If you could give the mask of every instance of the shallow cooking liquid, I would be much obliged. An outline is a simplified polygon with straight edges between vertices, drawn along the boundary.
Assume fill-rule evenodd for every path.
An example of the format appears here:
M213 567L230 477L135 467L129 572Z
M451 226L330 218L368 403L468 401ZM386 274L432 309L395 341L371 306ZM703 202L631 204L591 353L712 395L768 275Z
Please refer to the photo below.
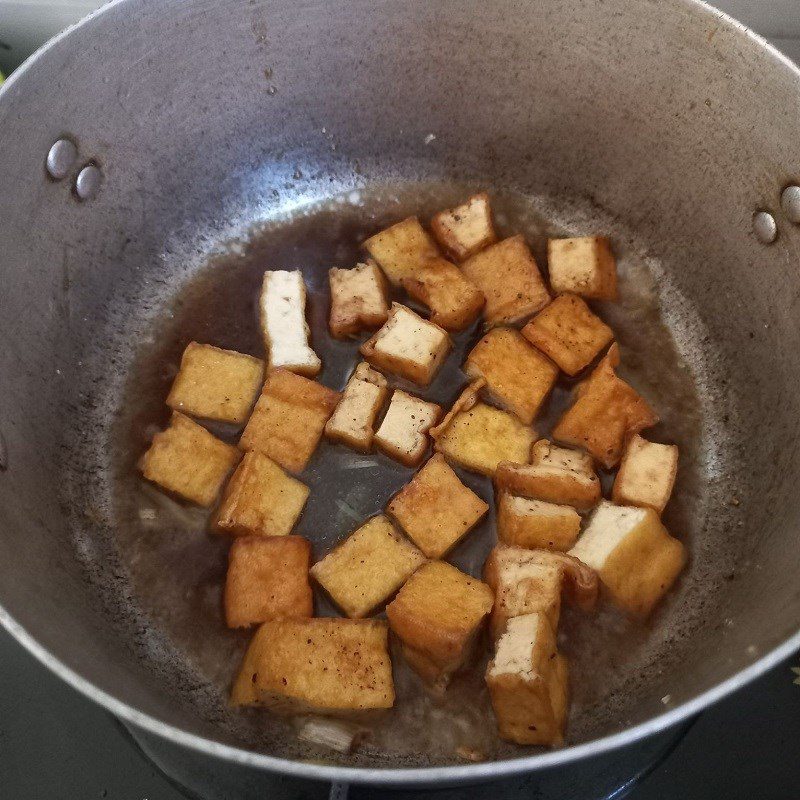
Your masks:
M327 336L328 268L353 266L359 258L359 245L369 234L412 213L423 219L466 196L472 187L412 184L400 190L395 186L352 193L265 224L244 242L235 242L179 289L136 357L116 425L115 538L132 587L132 600L159 633L169 658L184 665L191 687L185 696L244 745L271 750L276 732L264 733L265 710L234 712L225 708L226 694L250 634L225 628L221 612L221 591L225 576L228 539L208 532L207 513L175 502L139 478L135 464L155 430L164 426L170 414L164 402L186 343L194 340L261 356L264 351L258 327L257 300L263 273L268 268L302 269L309 289L308 315L314 348L325 364L318 380L340 390L358 359L358 341L340 343ZM664 521L692 549L692 535L703 527L708 452L694 380L660 314L656 281L638 243L619 235L611 222L546 205L512 193L492 193L500 236L523 232L543 267L548 235L611 233L620 259L621 303L595 306L616 331L623 355L623 372L659 410L663 421L650 435L681 445L680 475L675 495ZM629 689L655 668L679 632L698 618L705 596L703 567L696 567L683 579L685 600L671 599L646 626L628 622L606 607L590 617L565 609L560 630L561 646L570 659L572 702L567 740L578 741L592 736ZM499 742L482 676L489 650L486 643L483 659L470 671L456 678L443 699L429 695L394 651L397 700L394 710L365 723L371 732L362 750L365 755L386 753L410 763L455 761L457 748L468 748L487 758L517 755L527 751ZM323 440L301 479L311 487L310 499L295 532L312 540L315 558L321 557L363 521L382 510L393 493L409 480L414 472L379 454L363 455ZM455 348L431 386L425 389L391 380L447 407L467 383L459 367L481 332L475 327L454 337ZM448 560L477 577L495 539L493 507L485 519L451 554ZM535 428L546 436L569 396L569 382L562 381ZM491 480L458 469L463 482L492 504ZM290 755L325 760L333 754L299 745L287 748ZM319 591L315 602L318 615L337 613ZM235 443L239 431L209 425L222 437ZM292 737L291 720L286 722L285 736Z

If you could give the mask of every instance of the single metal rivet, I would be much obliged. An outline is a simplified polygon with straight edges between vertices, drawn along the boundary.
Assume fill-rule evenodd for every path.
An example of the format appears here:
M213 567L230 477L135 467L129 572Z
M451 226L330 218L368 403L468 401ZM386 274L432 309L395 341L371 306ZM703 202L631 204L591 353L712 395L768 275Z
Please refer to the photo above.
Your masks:
M774 217L770 212L764 211L759 211L754 214L753 219L753 230L758 240L764 244L771 244L777 239L778 233L777 223Z
M68 139L63 138L56 141L49 150L46 161L46 167L49 174L54 180L62 180L68 173L72 167L78 156L78 151L76 145Z
M781 195L781 207L786 217L793 223L800 224L800 186L794 185L790 185L784 189Z
M98 166L92 164L88 164L82 168L77 177L75 185L75 191L80 200L87 200L92 198L98 190L102 181L102 173Z

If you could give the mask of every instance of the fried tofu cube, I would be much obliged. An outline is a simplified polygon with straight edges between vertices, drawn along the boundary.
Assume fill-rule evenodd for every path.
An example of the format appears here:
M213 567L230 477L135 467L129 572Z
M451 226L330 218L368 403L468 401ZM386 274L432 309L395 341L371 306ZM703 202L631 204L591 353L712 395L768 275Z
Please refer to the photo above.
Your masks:
M505 491L499 491L497 502L497 530L499 542L529 549L549 549L565 552L573 546L580 531L581 517L573 507L517 496Z
M313 377L321 370L321 361L309 344L310 331L305 317L306 287L300 271L277 270L265 272L260 299L260 315L269 369L283 368L302 375Z
M391 708L395 698L386 622L376 620L355 620L332 618L272 620L262 624L251 641L232 689L231 701L234 706L259 705L282 714L313 713L335 715Z
M214 527L218 532L239 536L283 537L289 534L299 518L309 495L309 488L293 477L285 473L283 469L261 452L250 451L245 453L237 469L226 487L222 500L214 518Z
M523 237L518 235L492 245L466 260L462 266L463 273L483 292L486 299L484 317L487 325L516 324L540 310L550 302L550 295L534 258Z
M431 229L434 237L446 254L458 261L464 260L497 241L492 219L489 197L487 193L483 192L472 196L464 203L452 209L441 211L432 218Z
M362 362L356 368L347 384L337 407L325 426L325 433L328 438L341 442L361 452L366 452L370 449L374 434L374 424L377 416L385 401L388 391L386 378L378 372L370 368L366 362Z
M594 507L601 500L601 484L595 472L591 456L582 452L557 446L546 440L539 440L532 446L530 464L505 463L498 465L495 475L495 483L498 489L528 498L573 507L584 512Z
M393 303L386 323L368 340L360 348L361 355L375 367L395 374L421 385L428 385L441 366L451 347L451 342L447 333L437 325L421 317L405 306Z
M658 415L641 396L628 384L617 376L615 369L619 364L619 351L616 343L589 376L577 387L573 404L563 415L553 430L553 438L562 443L584 448L602 465L608 469L617 465L621 458L625 442L629 437L658 422Z
M552 362L531 346L517 330L509 328L496 328L485 334L469 354L464 367L465 373L471 378L484 378L486 382L485 390L494 404L512 412L526 425L531 424L554 385L558 375L558 369Z
M329 270L329 280L331 295L331 307L329 321L329 329L332 336L338 339L344 339L355 336L365 330L373 330L384 324L388 316L389 305L386 285L384 277L378 266L371 258L364 263L360 263L351 269L343 269L333 268Z
M546 550L532 550L498 543L490 553L484 566L484 581L493 589L495 600L491 622L492 633L495 639L505 631L509 619L531 613L542 613L547 617L554 630L558 627L562 596L569 602L584 610L591 610L596 602L598 591L598 577L593 570L568 554Z
M414 545L399 534L387 517L381 515L371 519L347 538L326 556L312 567L311 574L349 618L359 618L367 616L372 610L392 596L426 559Z
M437 689L445 688L453 674L470 659L484 619L491 612L493 601L492 591L486 584L460 571L446 562L432 561L417 570L387 607L386 611L390 627L401 643L404 654L409 664L425 682Z
M555 746L563 744L563 732L566 718L568 694L568 668L566 659L557 650L556 635L545 615L535 613L517 617L509 621L508 629L499 640L495 656L487 668L486 679L501 738L518 744Z
M470 489L463 484L441 454L436 453L414 477L388 504L387 511L428 558L441 558L455 546L480 520L488 510L488 504Z
M420 463L424 457L428 446L428 432L441 416L441 409L439 405L421 399L398 389L394 391L387 411L374 437L375 445L390 457L407 466L414 466Z
M148 450L140 459L139 468L146 479L179 496L200 506L208 507L215 501L227 477L238 461L240 454L236 448L219 440L203 427L182 414L173 411L169 426L163 431L156 433Z
M440 452L451 461L467 469L489 476L493 475L498 464L504 461L527 462L531 445L536 437L535 430L523 424L511 414L478 401L477 394L486 382L481 379L468 386L441 423L430 431L436 451Z
M179 371L174 381L167 399L167 405L174 410L196 417L240 424L246 422L263 381L264 365L261 360L248 355L207 345L191 342L184 351Z
M412 277L417 269L430 259L440 255L438 248L433 240L424 229L416 217L408 217L364 241L364 246L394 286L400 286L403 278Z
M604 501L593 514L586 529L569 553L597 571L605 592L614 604L635 618L645 619L672 585L683 568L686 558L684 546L670 535L653 509L623 506Z
M316 448L326 423L335 410L341 394L314 381L284 369L280 369L269 373L250 419L242 434L239 445L241 449L262 452L290 472L299 473L304 469Z
M258 537L236 537L229 552L228 568L224 592L224 607L227 626L231 628L246 627L269 620L284 618L307 618L313 616L313 596L308 577L311 546L308 540L298 536Z
M588 366L614 338L614 333L600 318L593 313L581 298L573 294L562 294L530 320L522 330L522 335L557 364L560 369L570 376L574 376Z
M601 300L617 300L617 279L616 262L608 240L604 237L579 237L564 239L549 239L548 244L548 266L551 285L556 293L570 292L585 297Z
M431 311L430 321L449 331L460 331L473 323L481 313L485 300L483 293L468 279L458 267L442 258L430 260L415 271L413 275L402 279L402 286L412 298L426 305Z
M612 491L612 499L616 504L651 507L660 515L663 511L671 495L677 474L678 458L678 446L653 443L635 434L628 442Z

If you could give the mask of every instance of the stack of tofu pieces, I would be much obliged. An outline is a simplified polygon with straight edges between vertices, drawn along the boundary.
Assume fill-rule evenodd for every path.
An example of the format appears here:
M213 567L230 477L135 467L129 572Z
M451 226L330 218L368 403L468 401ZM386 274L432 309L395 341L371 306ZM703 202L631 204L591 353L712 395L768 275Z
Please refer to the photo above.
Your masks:
M568 708L567 661L556 645L561 601L592 610L599 591L627 614L643 620L673 583L686 560L683 547L659 521L677 476L677 447L644 440L639 434L659 420L652 408L616 371L621 358L613 334L586 302L616 300L616 262L606 239L598 237L549 240L549 287L522 235L498 240L485 192L433 217L429 232L412 216L376 234L363 243L369 258L350 269L330 269L330 335L340 340L369 335L359 348L361 357L341 392L313 380L322 364L310 344L305 314L306 290L300 271L266 272L260 304L267 360L191 342L166 403L174 410L170 426L156 436L140 463L144 477L191 502L213 507L212 530L233 536L224 596L226 623L235 628L258 625L231 693L235 705L262 705L281 713L355 714L390 708L395 699L387 633L392 632L407 663L433 692L445 692L454 674L470 665L488 628L494 653L485 674L501 737L522 744L561 744ZM300 478L322 437L360 452L377 449L406 467L420 468L378 516L368 519L312 567L310 541L292 533L310 492ZM464 483L462 470L489 477L493 482L497 537L480 580L450 565L446 556L487 514L490 504ZM451 336L471 327L482 316L485 329L462 365L466 385L448 410L419 396L435 377L453 347ZM545 440L533 426L561 374L578 379L572 403ZM191 417L244 425L236 447L217 438ZM342 610L343 618L314 618L312 581ZM597 471L618 469L609 500L604 500ZM389 301L405 292L410 304Z

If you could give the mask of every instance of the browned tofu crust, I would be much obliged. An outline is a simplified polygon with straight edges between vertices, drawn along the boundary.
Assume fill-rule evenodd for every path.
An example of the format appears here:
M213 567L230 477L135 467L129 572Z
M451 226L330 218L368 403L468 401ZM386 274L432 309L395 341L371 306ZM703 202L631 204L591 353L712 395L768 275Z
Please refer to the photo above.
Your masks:
M308 576L311 547L307 539L297 536L274 537L239 537L235 539L229 552L228 569L224 592L224 607L227 626L231 628L246 627L269 620L284 618L305 618L313 616L313 598Z
M615 343L587 379L577 386L574 404L563 415L553 430L553 438L559 442L583 448L608 470L618 464L627 438L658 422L658 415L640 395L628 384L617 376L615 370L619 363L619 351Z
M488 510L488 504L463 484L441 454L435 454L403 489L388 504L387 511L398 523L424 554L430 558L441 558L459 542L480 520Z
M360 263L351 269L343 269L333 268L329 270L329 282L331 294L331 308L329 320L329 327L332 337L339 339L346 339L357 335L366 330L373 330L381 326L387 319L389 306L386 282L382 272L372 259L368 259L366 263Z
M301 513L309 495L308 487L282 470L276 463L259 451L250 451L245 454L226 488L221 502L214 517L213 527L219 532L239 536L247 535L262 536L285 536L290 533Z
M487 326L518 323L522 321L543 308L550 300L550 295L534 258L522 236L518 235L501 241L481 251L464 262L462 266L464 273L483 293L486 298L484 316Z
M228 475L234 467L241 455L236 448L219 440L203 427L182 414L174 411L167 429L156 434L149 449L140 459L139 468L146 479L183 498L204 507L210 506L216 499Z
M538 352L516 329L498 327L485 334L469 354L463 370L472 378L485 378L486 390L494 403L512 412L526 425L531 424L554 385L558 375L558 369L549 359Z
M562 294L529 321L522 330L522 335L557 364L567 375L573 376L587 367L614 338L614 333L602 320L593 313L581 298L573 294Z
M337 407L325 426L325 433L328 438L341 442L361 452L369 452L374 436L374 424L378 414L384 403L388 391L387 382L384 376L369 367L366 362L362 362L356 368L347 384Z
M388 630L385 622L377 620L353 620L332 618L267 621L260 626L250 643L239 674L232 688L231 699L232 705L262 705L277 713L305 713L344 714L392 707L395 697L390 656L387 647Z
M651 507L660 515L669 501L677 475L678 459L678 446L650 442L637 435L629 438L612 490L612 498L617 504Z
M574 545L580 531L581 517L573 507L566 505L560 505L513 495L501 489L497 494L497 532L499 541L506 544L532 549L548 549L566 552Z
M465 202L453 208L439 212L431 219L431 230L436 241L449 256L457 261L462 261L497 241L497 237L494 229L489 196L485 191L472 196Z
M399 286L404 277L412 277L417 269L431 259L440 255L438 248L433 240L424 229L416 217L409 217L368 238L364 243L364 247L378 264L393 285Z
M432 259L416 270L413 275L402 279L402 286L412 298L426 305L431 311L430 318L432 322L449 331L460 331L472 324L479 316L485 301L484 295L464 274L458 267L442 258Z
M558 293L568 292L599 300L617 300L617 279L616 262L608 239L604 237L577 237L565 239L549 239L548 244L548 265L550 281L554 291Z
M311 379L295 374L284 369L278 369L269 373L252 415L242 435L239 445L242 450L258 450L291 472L298 473L304 469L316 448L326 423L339 402L340 393L332 390Z
M393 459L409 467L418 465L424 458L429 442L428 433L441 415L440 405L426 401L398 389L393 393L388 409L374 438L377 448Z

